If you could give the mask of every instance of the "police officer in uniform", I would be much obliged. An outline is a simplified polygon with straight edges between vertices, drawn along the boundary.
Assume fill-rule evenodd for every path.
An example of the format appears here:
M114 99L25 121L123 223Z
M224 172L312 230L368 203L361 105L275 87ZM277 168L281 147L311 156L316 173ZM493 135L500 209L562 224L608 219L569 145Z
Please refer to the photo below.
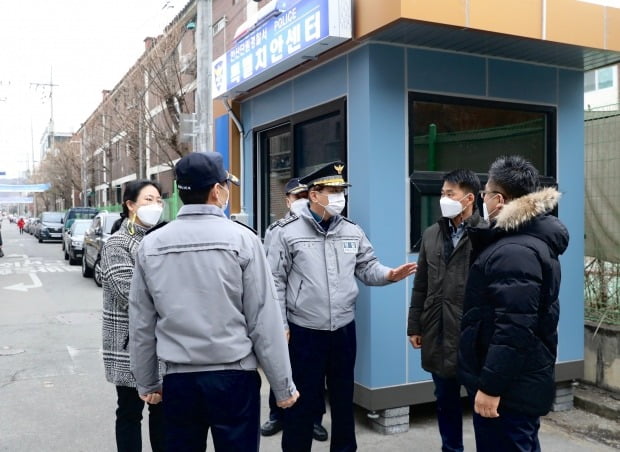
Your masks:
M308 186L299 182L299 178L292 178L285 184L285 198L288 211L284 218L285 219L295 214L308 205ZM277 406L273 391L269 391L269 405L270 409L269 418L261 427L261 436L271 436L279 433L282 429L283 418L284 414L283 409ZM322 424L322 418L325 411L325 406L323 402L323 408L321 412L314 421L313 428L313 438L318 441L327 441L328 437L328 433ZM277 220L268 229L265 234L264 241L264 245L267 252L274 232L279 230Z
M298 213L303 207L307 205L308 193L308 188L306 185L299 182L299 178L292 178L285 184L285 199L288 210L284 218L285 219L294 214ZM274 232L277 232L278 220L269 226L265 234L264 243L265 250L268 251L270 241Z
M309 204L297 214L278 222L278 230L269 244L268 259L275 279L278 298L285 314L289 335L289 350L294 379L302 395L296 405L285 412L282 446L284 452L302 452L311 450L313 421L320 411L324 388L327 383L331 412L332 426L330 451L352 451L357 449L354 429L353 390L356 338L354 317L356 296L358 292L356 277L368 285L379 286L398 281L415 273L416 263L408 263L392 269L381 264L375 256L372 246L361 228L341 214L346 202L344 193L349 185L343 178L345 166L343 162L332 162L299 180L309 188Z
M260 378L256 367L261 364L280 407L287 408L293 405L299 395L293 382L282 320L270 271L260 239L248 228L229 220L224 213L230 196L229 183L239 183L237 179L224 170L221 155L215 152L191 154L182 158L175 167L180 197L184 204L175 220L145 237L138 250L129 299L129 342L131 369L136 379L139 394L146 401L163 390L158 371L158 357L166 366L163 384L166 448L171 451L205 451L208 431L211 427L215 449L221 451L258 451L260 434Z

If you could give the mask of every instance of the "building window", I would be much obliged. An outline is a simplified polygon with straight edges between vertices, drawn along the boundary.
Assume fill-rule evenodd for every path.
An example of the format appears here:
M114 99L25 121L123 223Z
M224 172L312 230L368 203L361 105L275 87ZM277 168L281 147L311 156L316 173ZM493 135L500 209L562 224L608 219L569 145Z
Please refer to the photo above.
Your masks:
M330 161L340 160L345 161L346 155L346 123L345 100L341 99L284 119L255 131L256 154L257 153L255 174L261 175L257 183L255 203L259 214L255 225L263 235L268 226L275 221L285 216L287 212L284 187L289 178L305 176Z
M598 89L603 89L613 87L613 72L611 67L606 67L608 68L603 68L596 71L597 81L597 85Z
M589 71L584 74L584 92L588 92L596 90L596 71Z
M588 92L610 88L614 86L614 71L615 67L605 67L597 70L586 72L584 75L584 91Z
M410 240L412 251L418 251L422 232L440 217L439 199L443 175L456 168L471 169L479 175L482 183L486 183L488 167L500 155L519 154L532 162L541 174L541 182L546 185L555 185L556 164L555 155L555 108L545 107L410 93L409 100L409 162L411 187L410 206L411 235ZM478 208L481 203L478 197Z

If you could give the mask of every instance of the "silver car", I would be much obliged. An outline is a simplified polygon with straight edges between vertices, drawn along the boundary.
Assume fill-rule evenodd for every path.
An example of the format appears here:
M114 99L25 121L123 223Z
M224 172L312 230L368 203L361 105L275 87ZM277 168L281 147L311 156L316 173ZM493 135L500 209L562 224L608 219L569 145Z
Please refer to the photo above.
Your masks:
M75 265L81 262L83 254L84 233L92 223L92 219L77 219L65 233L63 238L64 242L64 254L65 260L69 260L69 265Z

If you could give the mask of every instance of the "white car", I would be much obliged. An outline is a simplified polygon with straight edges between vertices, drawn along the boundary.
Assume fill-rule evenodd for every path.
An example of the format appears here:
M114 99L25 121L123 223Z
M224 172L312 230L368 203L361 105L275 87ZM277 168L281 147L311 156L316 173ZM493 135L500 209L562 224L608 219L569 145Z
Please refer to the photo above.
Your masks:
M92 219L77 219L65 233L63 238L64 242L64 254L65 260L69 260L69 265L75 265L81 262L83 254L84 233L88 229L92 222Z

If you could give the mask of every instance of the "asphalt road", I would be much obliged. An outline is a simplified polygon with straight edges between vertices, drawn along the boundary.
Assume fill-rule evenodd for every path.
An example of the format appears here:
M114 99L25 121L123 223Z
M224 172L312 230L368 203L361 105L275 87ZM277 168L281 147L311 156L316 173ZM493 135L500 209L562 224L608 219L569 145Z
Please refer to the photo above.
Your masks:
M20 452L25 451L114 451L115 388L105 381L100 349L101 309L101 292L92 279L83 279L79 266L70 266L63 258L60 243L39 243L30 235L18 235L16 226L5 220L2 225L5 257L0 259L0 451ZM391 436L384 436L373 431L369 426L363 410L357 410L357 431L359 451L383 451L440 450L440 442L431 406L412 407L409 432ZM544 451L570 452L615 450L582 435L576 435L552 422L542 421L541 442ZM475 450L470 416L465 416L465 450ZM279 451L280 435L261 440L261 451ZM268 385L263 378L262 419L267 418L267 397ZM315 443L312 450L327 451L330 443ZM148 435L144 434L144 451L149 450ZM330 430L329 413L323 423ZM207 449L214 450L210 442Z

